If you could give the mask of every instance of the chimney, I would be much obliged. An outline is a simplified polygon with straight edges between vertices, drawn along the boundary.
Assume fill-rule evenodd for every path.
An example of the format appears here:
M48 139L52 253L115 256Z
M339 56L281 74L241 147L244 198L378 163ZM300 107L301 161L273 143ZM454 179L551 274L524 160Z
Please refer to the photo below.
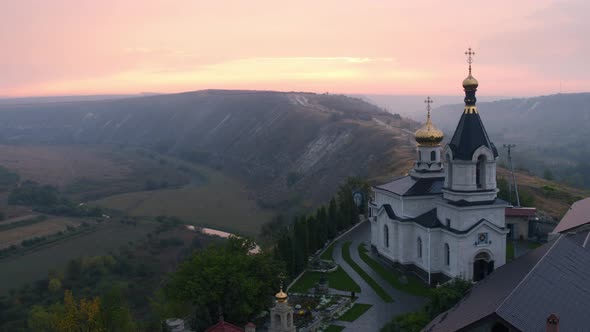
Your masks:
M546 332L559 332L559 318L556 314L552 314L548 316L546 320Z
M245 330L243 331L248 332L256 332L256 327L254 323L250 322L245 325Z

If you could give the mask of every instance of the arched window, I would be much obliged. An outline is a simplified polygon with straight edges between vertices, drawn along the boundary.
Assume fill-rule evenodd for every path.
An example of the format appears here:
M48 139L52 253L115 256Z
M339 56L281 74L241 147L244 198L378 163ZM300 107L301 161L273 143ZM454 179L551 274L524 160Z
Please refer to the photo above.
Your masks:
M384 243L385 247L389 248L389 230L387 225L384 225Z
M417 254L418 258L422 258L422 241L420 237L418 237L417 242Z
M485 182L485 163L486 159L485 155L480 155L477 160L476 169L476 180L477 188L481 188Z
M445 263L448 267L450 264L450 248L448 244L446 242L444 246L445 259Z
M430 157L431 161L435 161L436 159L436 151L431 151Z
M422 156L421 151L418 151L418 160L421 161L422 161Z

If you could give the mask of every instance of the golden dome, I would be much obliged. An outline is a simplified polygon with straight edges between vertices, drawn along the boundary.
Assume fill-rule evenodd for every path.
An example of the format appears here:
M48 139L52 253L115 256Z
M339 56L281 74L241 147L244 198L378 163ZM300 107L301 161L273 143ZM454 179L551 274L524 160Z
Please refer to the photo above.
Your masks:
M275 299L276 297L277 302L282 303L286 302L288 297L287 293L283 292L282 285L279 292L275 294Z
M429 117L425 125L419 129L415 133L415 140L422 146L435 146L439 145L442 141L444 137L443 132L435 127L432 123Z
M419 144L421 146L437 146L443 141L444 135L442 131L436 128L433 124L431 120L430 112L431 108L430 104L434 101L429 97L424 101L427 105L427 123L415 132L415 139Z
M464 79L462 86L463 84L464 89L477 89L478 85L478 81L471 75L471 70L467 78Z

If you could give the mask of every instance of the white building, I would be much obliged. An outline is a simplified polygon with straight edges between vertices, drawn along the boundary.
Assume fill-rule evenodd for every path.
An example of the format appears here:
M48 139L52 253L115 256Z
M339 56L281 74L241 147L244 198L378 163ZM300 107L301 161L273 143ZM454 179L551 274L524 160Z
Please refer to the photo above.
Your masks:
M497 198L496 173L497 150L489 139L477 110L475 94L479 82L471 75L471 61L469 75L463 82L465 94L465 107L454 134L449 144L442 149L443 133L434 127L430 118L430 101L428 97L428 122L414 134L417 142L417 158L414 168L405 176L388 183L373 187L375 200L370 203L371 237L372 246L381 256L414 272L425 280L433 283L457 276L476 281L481 280L495 268L505 264L506 238L508 231L505 225L505 209L509 204Z

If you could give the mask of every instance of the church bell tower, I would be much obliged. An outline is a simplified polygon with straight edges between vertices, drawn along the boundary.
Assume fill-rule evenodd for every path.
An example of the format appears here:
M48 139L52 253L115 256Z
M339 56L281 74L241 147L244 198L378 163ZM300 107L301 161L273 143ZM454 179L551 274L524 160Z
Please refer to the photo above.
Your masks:
M475 53L470 49L464 53L468 56L469 70L468 77L462 82L465 93L465 103L464 110L454 134L450 142L444 150L445 162L445 181L443 191L443 197L449 201L474 203L491 202L495 201L498 190L496 183L496 163L498 156L497 149L489 139L477 109L475 96L478 86L478 82L472 75L472 57Z
M270 309L271 321L269 329L269 332L295 332L296 328L293 322L293 309L288 303L288 297L287 293L283 292L283 287L281 282L281 287L279 292L275 295L276 301L275 306Z

